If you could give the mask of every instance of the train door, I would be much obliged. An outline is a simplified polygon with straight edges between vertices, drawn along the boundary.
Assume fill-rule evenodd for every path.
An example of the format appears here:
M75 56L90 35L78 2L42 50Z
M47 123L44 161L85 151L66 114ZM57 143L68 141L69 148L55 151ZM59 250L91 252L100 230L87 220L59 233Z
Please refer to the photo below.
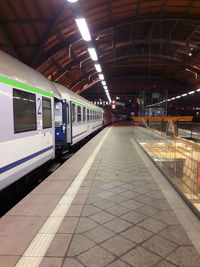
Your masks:
M67 117L66 120L66 129L67 139L67 143L70 144L72 143L72 125L71 110L71 105L70 101L66 101L65 106L66 113L65 111L65 113Z
M56 146L59 147L66 147L67 145L67 144L71 143L71 128L70 126L71 118L69 106L69 103L64 100L55 99L55 121L56 139Z
M66 120L65 112L65 108L63 108L63 100L62 100L55 98L55 134L56 145L57 147L61 147L66 146L67 141L66 128L66 124L65 120Z

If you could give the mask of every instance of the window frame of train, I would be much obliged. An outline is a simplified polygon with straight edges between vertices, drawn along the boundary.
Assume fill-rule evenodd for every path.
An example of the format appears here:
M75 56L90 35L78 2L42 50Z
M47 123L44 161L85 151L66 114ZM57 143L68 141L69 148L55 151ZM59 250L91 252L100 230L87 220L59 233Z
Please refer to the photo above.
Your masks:
M86 107L83 107L83 122L87 121L86 120Z
M37 130L37 124L36 105L36 95L32 93L28 92L15 88L14 87L12 92L13 104L13 118L14 134L22 133L26 132L35 131ZM27 120L31 119L32 121L29 127L27 127L27 123L23 121ZM26 101L24 100L28 100L29 104L29 106L22 102L22 101ZM17 104L17 100L19 102L20 99L20 103ZM30 109L32 113L31 115L30 113ZM21 120L21 122L18 121Z
M77 121L78 123L82 122L82 107L79 105L77 105Z
M72 123L75 123L76 121L76 104L72 103Z
M42 97L42 115L43 129L47 129L52 128L52 113L51 100L50 98ZM45 101L47 102L49 106L45 106ZM45 117L46 113L46 111L48 111L47 115L49 116Z
M87 121L90 121L90 111L87 107Z

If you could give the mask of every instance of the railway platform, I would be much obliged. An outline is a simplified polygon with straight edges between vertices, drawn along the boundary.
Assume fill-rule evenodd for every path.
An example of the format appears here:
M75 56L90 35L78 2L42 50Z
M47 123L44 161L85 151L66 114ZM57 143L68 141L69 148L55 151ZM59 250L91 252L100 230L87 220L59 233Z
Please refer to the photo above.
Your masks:
M138 127L126 124L122 125L118 124L114 127L107 127L97 135L44 181L19 203L0 219L0 267L79 267L83 266L100 267L106 266L111 267L124 267L128 266L141 267L153 266L162 267L200 267L200 222L140 147L136 141L144 136L147 137L148 133Z

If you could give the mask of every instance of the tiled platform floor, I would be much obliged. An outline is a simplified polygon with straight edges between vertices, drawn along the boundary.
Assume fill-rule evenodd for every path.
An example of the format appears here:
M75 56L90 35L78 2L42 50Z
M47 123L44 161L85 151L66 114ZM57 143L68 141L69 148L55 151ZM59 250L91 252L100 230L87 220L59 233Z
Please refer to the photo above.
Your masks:
M39 267L79 267L83 266L100 267L106 266L113 267L124 267L128 266L141 267L148 267L152 266L163 267L179 266L184 267L200 267L200 257L173 211L169 203L165 198L141 157L135 149L130 139L134 139L134 127L113 127L102 146L89 171L73 203ZM24 251L20 250L15 254L3 254L2 244L0 246L0 267L7 267L14 266ZM72 174L62 167L45 182L54 181L71 181ZM49 202L50 207L62 193L63 184L57 187L58 192L54 200ZM41 226L47 214L40 214L37 223ZM2 228L2 222L6 217L0 221L0 231L9 231ZM44 198L44 190L42 203L49 207ZM23 224L26 224L27 217L25 212ZM41 209L41 213L45 211L45 205ZM47 195L52 193L48 188ZM20 208L20 214L24 212ZM34 221L32 231L34 233ZM13 215L12 210L9 216ZM7 227L5 222L4 227Z

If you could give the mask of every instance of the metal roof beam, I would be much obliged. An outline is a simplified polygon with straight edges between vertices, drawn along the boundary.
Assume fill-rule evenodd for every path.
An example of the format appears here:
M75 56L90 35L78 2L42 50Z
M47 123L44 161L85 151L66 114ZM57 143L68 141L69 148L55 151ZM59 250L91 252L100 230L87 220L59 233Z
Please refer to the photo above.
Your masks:
M189 57L190 40L192 38L193 34L195 34L200 29L200 25L196 25L195 27L188 37L187 36L185 43L186 41L186 49L189 50L184 52L189 54L188 55ZM174 54L174 56L179 52L180 48L181 47L178 47ZM198 47L195 47L199 49L200 48L199 44Z
M12 20L0 20L0 24L6 25L9 24L27 24L42 23L48 23L52 20L48 19L19 19L15 20L16 19Z
M30 64L30 66L35 67L36 67L37 62L39 57L40 57L42 52L43 52L43 48L46 42L51 35L54 31L56 28L58 22L61 16L65 10L65 9L67 6L66 2L63 2L59 8L58 9L56 13L53 18L49 24L48 28L43 36L33 54Z
M48 53L44 54L40 57L35 64L35 68L37 68L41 66L47 61L51 59L53 57L59 52L63 49L66 49L71 46L75 43L81 39L75 34L68 40L63 41L65 42L61 42L50 50L49 49Z
M148 15L136 17L135 16L124 19L119 20L110 22L99 26L94 29L93 32L96 32L111 28L112 27L120 27L124 25L131 24L133 21L136 25L138 23L147 22L155 20L160 21L174 21L174 20L178 21L182 21L187 23L191 23L195 25L200 23L200 19L199 16L193 15L172 14L171 14L155 14L151 15Z
M142 60L142 58L145 58L148 62L149 58L149 54L132 54L127 56L127 55L107 60L103 61L106 63L110 63L114 61L112 60L117 61L119 61L125 59L133 57L134 62L136 60ZM185 63L181 61L181 60L177 58L177 59L172 58L172 56L166 55L161 55L160 54L159 59L157 54L152 54L151 57L155 57L153 58L160 60L160 58L171 61L176 62L183 63L183 64ZM163 66L166 63L162 61Z
M89 76L95 73L96 71L93 70L95 69L88 71L87 73L82 75L77 79L75 80L71 83L70 84L69 89L71 89L76 85L78 81L82 81L81 82L84 80L88 79L88 75Z
M154 38L150 41L152 41L152 44L165 44L172 45L185 46L188 44L185 41L173 40L168 41L167 39L154 39ZM143 44L147 44L149 43L149 39L140 39L136 40L132 40L132 41L131 45L136 46L142 45ZM192 41L190 44L190 47L196 49L200 49L199 42ZM123 46L128 46L130 45L130 41L126 41L128 42L124 42L116 44L116 48L125 47ZM111 45L108 49L104 50L105 51L109 50L109 48L112 49ZM103 41L102 42L103 44Z
M187 87L187 84L186 84L181 80L173 76L167 75L164 73L162 73L152 72L150 76L148 72L139 73L141 74L136 73L132 72L134 73L129 73L129 75L125 74L127 75L121 74L123 75L117 74L117 76L112 76L107 80L109 81L113 80L126 79L124 80L130 79L145 78L150 79L159 78L172 80L179 83L180 84L185 87Z
M100 31L106 29L111 29L111 28L120 26L128 24L132 24L136 25L138 23L145 21L150 21L154 20L157 21L164 20L162 21L169 20L175 20L177 24L180 21L185 21L190 22L190 20L185 18L178 18L174 15L175 16L171 16L157 18L155 15L153 16L142 17L141 19L133 18L126 20L123 19L116 22L114 22L97 27L93 29L93 34L97 34L99 30ZM51 35L50 30L51 27L49 27L49 32L40 44L40 47L37 47L37 52L33 63L33 59L32 61L32 66L34 62L34 67L36 68L43 64L44 63L52 57L58 52L62 49L74 42L80 40L80 36L79 36L75 33L70 39L65 42L59 44L48 52L48 53L39 58L38 56L37 58L37 54L39 54L42 52L43 46L50 35ZM192 41L192 46L190 47L194 47L194 41ZM185 45L185 43L181 41L180 40L181 44ZM197 23L197 19L192 22ZM200 20L200 19L198 19L198 24ZM56 21L54 21L54 24L56 24ZM135 43L138 40L134 40ZM171 41L173 43L177 41ZM103 40L102 40L103 43L105 41ZM101 41L98 41L98 43L101 42ZM197 49L197 43L195 46L196 46ZM157 42L157 41L158 40L154 41ZM178 42L177 45L179 45Z
M62 76L64 72L70 71L73 66L80 64L81 61L83 61L88 58L88 59L90 58L88 54L86 54L88 53L84 54L79 57L75 59L70 63L69 63L65 69L62 69L59 71L58 72L54 77L55 77L55 80L57 80Z

